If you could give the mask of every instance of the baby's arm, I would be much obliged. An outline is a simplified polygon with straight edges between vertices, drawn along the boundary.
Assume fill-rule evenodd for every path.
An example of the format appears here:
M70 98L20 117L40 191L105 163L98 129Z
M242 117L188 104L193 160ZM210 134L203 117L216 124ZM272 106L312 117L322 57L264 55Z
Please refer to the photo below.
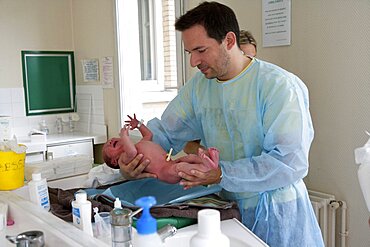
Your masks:
M123 156L122 159L123 161L128 163L129 162L135 158L137 154L137 150L134 144L130 138L129 137L128 130L129 132L129 127L125 125L121 130L120 132L121 142L122 145L124 150L121 155Z
M131 116L127 115L130 120L126 120L125 122L129 125L131 130L135 129L136 128L139 130L143 137L142 139L144 140L151 141L153 136L152 132L140 121L136 118L136 114L135 113L133 119Z

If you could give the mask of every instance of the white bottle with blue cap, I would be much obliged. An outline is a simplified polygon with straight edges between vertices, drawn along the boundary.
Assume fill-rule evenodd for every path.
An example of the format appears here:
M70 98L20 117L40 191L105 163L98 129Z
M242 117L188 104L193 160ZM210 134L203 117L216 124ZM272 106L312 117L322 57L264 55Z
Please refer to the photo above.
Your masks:
M137 236L136 234L133 240L133 246L138 247L164 247L164 244L161 239L157 232L157 223L155 219L151 216L150 211L151 207L156 204L155 198L151 196L143 197L135 201L135 204L143 209L142 215L138 220L136 224Z

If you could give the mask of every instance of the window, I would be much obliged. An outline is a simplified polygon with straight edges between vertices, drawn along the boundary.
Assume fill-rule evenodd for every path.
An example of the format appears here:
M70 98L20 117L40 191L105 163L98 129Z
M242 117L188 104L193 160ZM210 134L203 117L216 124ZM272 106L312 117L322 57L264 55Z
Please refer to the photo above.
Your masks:
M116 0L116 17L118 56L119 63L120 99L120 111L121 125L126 120L126 116L136 113L138 117L147 121L155 117L160 118L163 111L168 104L176 95L180 86L184 84L183 73L183 50L181 47L177 48L182 43L176 32L174 27L175 17L181 14L182 0Z

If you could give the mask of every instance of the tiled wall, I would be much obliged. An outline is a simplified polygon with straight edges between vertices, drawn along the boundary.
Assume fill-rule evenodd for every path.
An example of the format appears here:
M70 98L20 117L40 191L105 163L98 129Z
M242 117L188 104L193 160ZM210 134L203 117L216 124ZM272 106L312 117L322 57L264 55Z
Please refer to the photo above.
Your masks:
M12 117L11 123L12 133L18 137L22 137L27 136L32 129L39 129L39 123L43 120L45 120L49 128L50 134L54 134L57 133L55 122L57 118L67 114L50 114L34 116L26 116L25 109L25 101L23 88L0 88L0 116L8 116ZM77 112L81 119L75 124L75 131L84 132L90 131L90 133L106 135L106 127L104 121L103 92L102 87L98 85L88 85L84 86L77 86L76 90ZM65 133L69 131L67 122L63 127Z

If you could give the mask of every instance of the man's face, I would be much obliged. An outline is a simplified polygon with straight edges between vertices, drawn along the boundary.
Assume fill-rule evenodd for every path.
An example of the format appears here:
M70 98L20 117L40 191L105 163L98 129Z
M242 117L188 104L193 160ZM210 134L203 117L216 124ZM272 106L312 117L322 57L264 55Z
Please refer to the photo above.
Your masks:
M190 55L190 63L192 67L196 67L204 74L206 78L211 79L216 78L220 80L228 79L228 66L230 62L230 58L224 41L220 44L213 38L208 37L207 33L203 26L199 25L196 25L182 32L182 37L185 49Z

